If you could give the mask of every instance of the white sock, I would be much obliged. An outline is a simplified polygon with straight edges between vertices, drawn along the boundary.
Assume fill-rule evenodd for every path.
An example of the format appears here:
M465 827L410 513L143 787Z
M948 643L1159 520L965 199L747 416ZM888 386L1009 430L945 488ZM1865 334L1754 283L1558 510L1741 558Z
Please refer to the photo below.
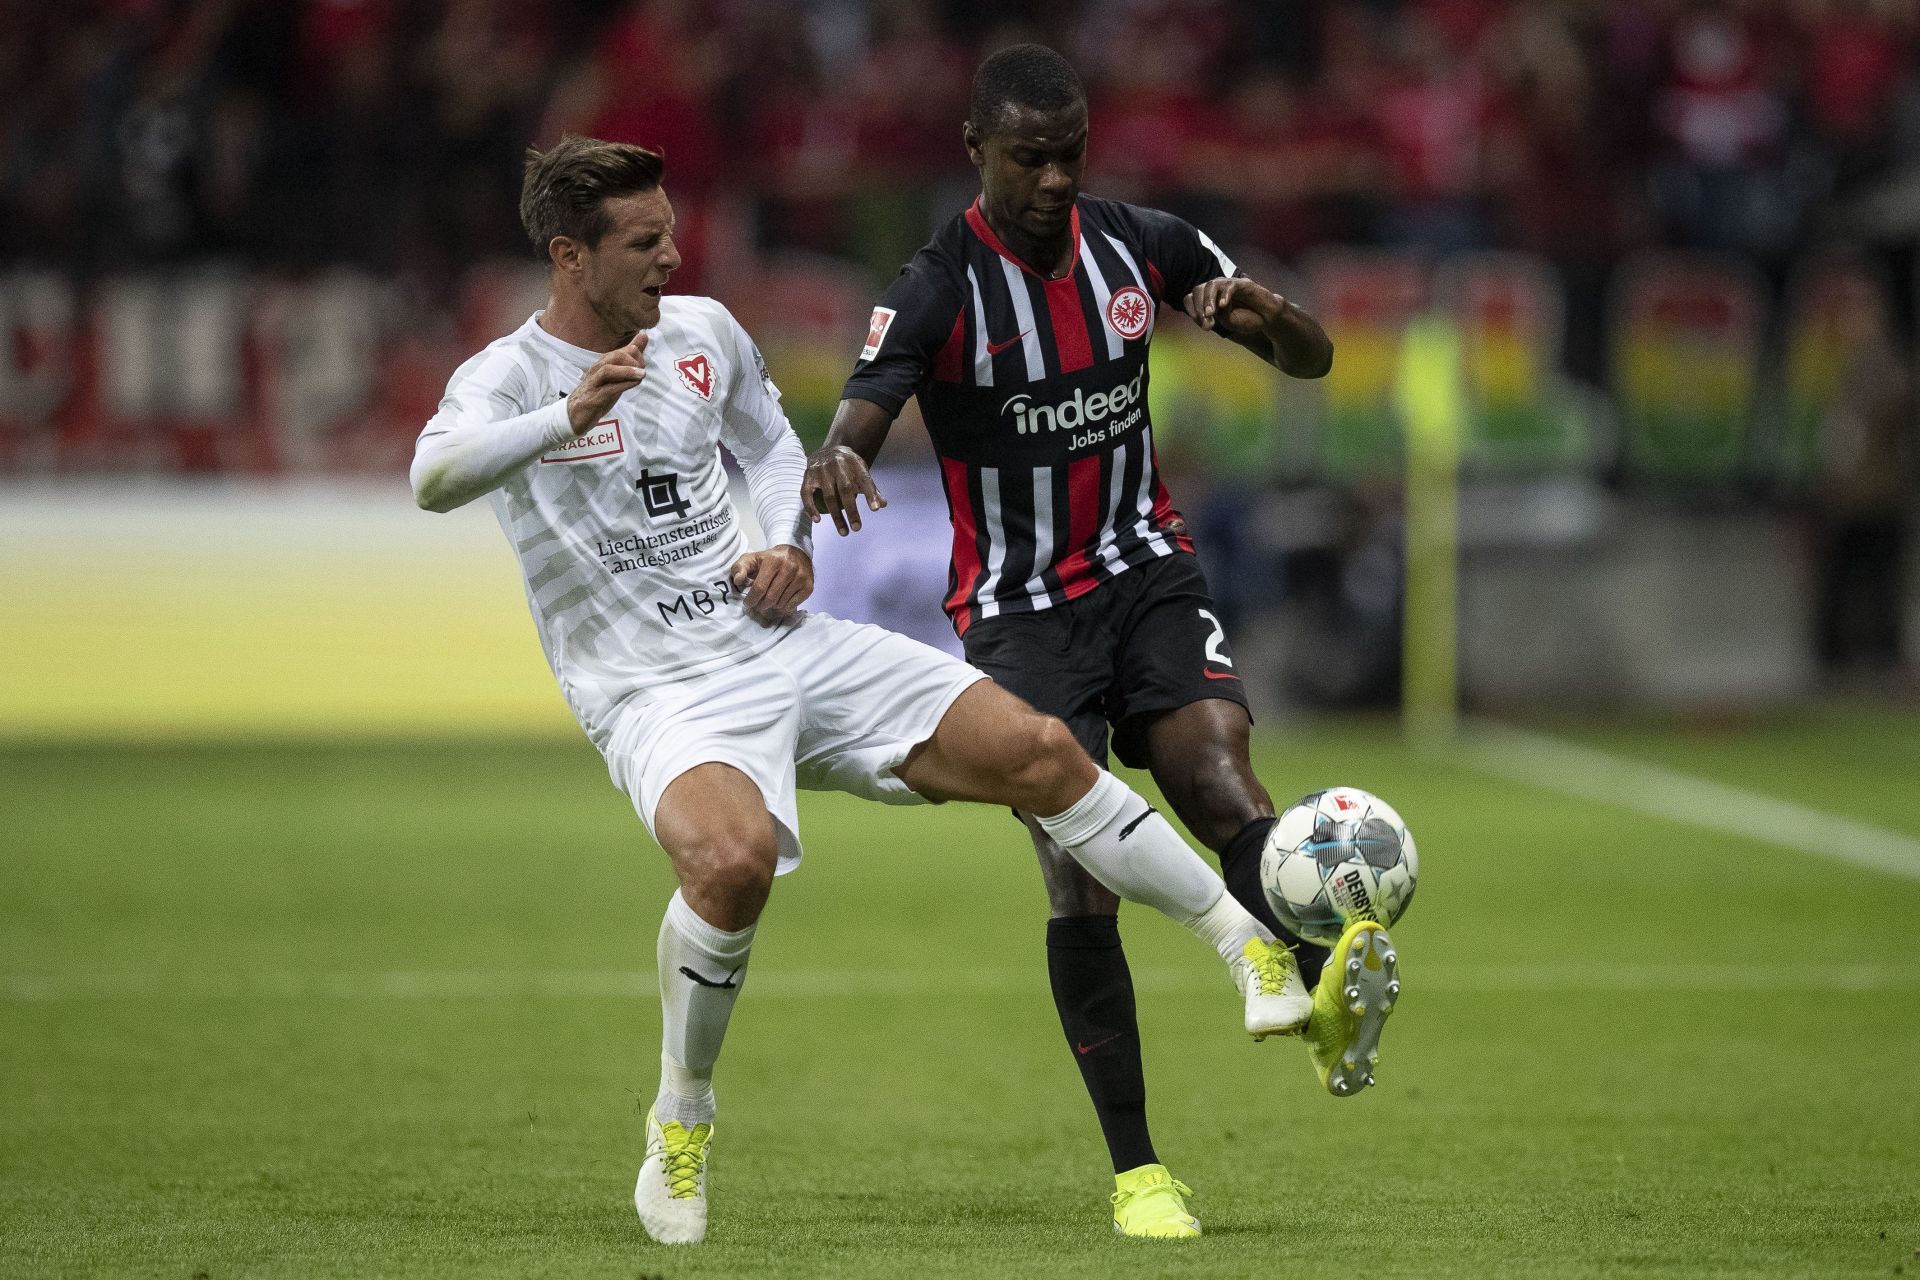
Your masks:
M1214 947L1221 956L1230 962L1241 958L1246 941L1256 937L1270 941L1273 935L1229 893L1223 891L1219 899L1206 911L1197 916L1181 921L1194 934Z
M701 1123L710 1123L714 1117L716 1106L710 1071L698 1075L675 1061L666 1051L661 1053L661 1081L654 1105L655 1119L662 1124L676 1120L689 1130Z
M670 900L662 922L656 953L663 1014L662 1077L654 1108L658 1121L677 1120L688 1126L711 1121L714 1111L712 1072L745 971L755 926L730 933L704 921L677 890Z
M1229 960L1236 959L1248 937L1266 935L1256 920L1229 895L1221 878L1187 845L1164 818L1118 778L1103 770L1090 791L1064 813L1038 819L1045 832L1102 884L1125 899L1152 906L1193 931Z

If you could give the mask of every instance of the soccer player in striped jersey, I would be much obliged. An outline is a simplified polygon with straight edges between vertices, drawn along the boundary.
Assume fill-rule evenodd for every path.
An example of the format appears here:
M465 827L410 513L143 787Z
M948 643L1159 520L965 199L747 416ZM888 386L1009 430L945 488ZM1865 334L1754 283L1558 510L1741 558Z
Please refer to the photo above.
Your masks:
M868 470L906 398L916 395L941 465L954 533L946 609L972 663L1039 709L1065 721L1095 761L1106 761L1109 727L1121 761L1149 768L1190 833L1220 856L1227 885L1242 904L1285 938L1258 885L1258 861L1276 809L1250 766L1247 700L1183 520L1160 481L1147 408L1148 350L1162 303L1296 377L1324 376L1334 353L1320 325L1300 307L1247 277L1211 238L1176 217L1080 192L1089 129L1084 93L1071 66L1052 49L1022 44L992 55L977 71L962 140L982 180L981 196L911 260L880 301L826 444L811 457L804 484L810 515L830 518L843 536L862 527L857 502L885 506ZM1133 990L1116 923L1118 899L1028 820L1049 890L1048 972L1060 1018L1106 1136L1116 1175L1115 1227L1128 1235L1197 1235L1180 1186L1159 1162L1149 1134ZM1337 986L1320 985L1310 1005L1305 990L1326 965L1327 950L1292 940L1284 989L1298 1000L1313 1062L1330 1091L1358 1090L1328 1070L1354 1044L1361 1019ZM1357 933L1337 945L1342 962Z
M1219 952L1244 1000L1243 1027L1259 1035L1296 1019L1279 990L1285 951L1145 800L1087 758L1067 731L948 654L882 629L799 610L814 582L799 484L806 459L752 340L718 301L662 293L679 260L660 156L637 147L572 137L528 158L520 213L534 247L549 266L549 305L460 366L418 442L410 479L421 507L443 512L485 496L515 551L543 649L570 708L670 860L679 883L660 924L657 954L663 1029L660 1079L634 1199L645 1230L664 1244L703 1240L715 1102L711 1078L773 877L801 858L795 788L839 790L889 804L968 799L1040 813L1047 832L1124 895L1168 913ZM722 446L741 464L766 548L748 549L721 464Z

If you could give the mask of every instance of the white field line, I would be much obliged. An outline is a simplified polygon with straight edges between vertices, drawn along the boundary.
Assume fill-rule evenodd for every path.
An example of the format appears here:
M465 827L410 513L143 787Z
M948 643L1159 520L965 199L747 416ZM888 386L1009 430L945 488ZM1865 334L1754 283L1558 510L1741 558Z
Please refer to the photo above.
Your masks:
M1770 796L1707 780L1540 734L1479 722L1466 726L1458 743L1447 748L1487 773L1573 797L1911 879L1920 881L1920 840Z
M425 999L658 999L654 972L643 970L298 972L158 974L114 973L0 976L0 1004L40 1004L123 999L168 1001L180 999L398 1001ZM1466 994L1545 992L1651 992L1699 993L1865 991L1920 988L1920 965L1679 964L1437 965L1403 970L1410 990ZM1043 995L1046 981L1041 971L994 969L881 972L827 969L780 970L771 965L752 973L750 987L756 999L859 999L971 995ZM1187 972L1135 970L1135 986L1144 993L1188 995L1217 989L1223 1000L1230 998L1225 979L1204 966Z

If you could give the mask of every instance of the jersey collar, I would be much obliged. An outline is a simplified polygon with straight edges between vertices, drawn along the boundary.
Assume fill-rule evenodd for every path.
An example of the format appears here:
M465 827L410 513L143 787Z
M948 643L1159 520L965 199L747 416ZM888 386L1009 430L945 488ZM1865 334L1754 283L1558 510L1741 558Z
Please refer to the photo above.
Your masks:
M1000 256L1025 272L1046 282L1048 278L1009 251L991 227L983 212L982 197L977 197L965 212L966 222L978 238ZM1079 205L1077 198L1070 212L1070 231L1072 254L1069 264L1061 279L1071 278L1077 268L1081 236Z
M546 345L575 363L585 366L590 366L602 357L603 353L577 346L562 339L545 328L540 322L540 317L545 313L544 309L534 312L524 326Z

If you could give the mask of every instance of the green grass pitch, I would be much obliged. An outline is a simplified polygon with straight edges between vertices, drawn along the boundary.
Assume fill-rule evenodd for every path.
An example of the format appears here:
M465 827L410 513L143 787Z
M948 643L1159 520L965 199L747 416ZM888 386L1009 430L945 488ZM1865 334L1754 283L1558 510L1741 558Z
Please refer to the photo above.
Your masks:
M1020 831L999 811L877 808L835 796L802 799L808 864L777 885L716 1081L721 1101L709 1243L671 1251L645 1240L629 1202L658 1057L652 942L670 880L662 859L585 744L536 741L130 747L19 745L0 756L0 1276L723 1276L1889 1276L1920 1271L1920 883L1502 782L1453 757L1412 754L1386 725L1308 725L1262 737L1260 769L1278 795L1352 782L1395 801L1421 840L1424 880L1398 936L1407 993L1385 1039L1380 1087L1349 1101L1322 1093L1297 1042L1249 1043L1216 961L1172 925L1136 907L1122 914L1140 990L1152 1114L1163 1159L1197 1190L1206 1238L1175 1245L1116 1240L1107 1226L1105 1154L1046 995L1040 883ZM1572 733L1583 742L1920 837L1920 717L1826 711L1744 728L1621 727Z

